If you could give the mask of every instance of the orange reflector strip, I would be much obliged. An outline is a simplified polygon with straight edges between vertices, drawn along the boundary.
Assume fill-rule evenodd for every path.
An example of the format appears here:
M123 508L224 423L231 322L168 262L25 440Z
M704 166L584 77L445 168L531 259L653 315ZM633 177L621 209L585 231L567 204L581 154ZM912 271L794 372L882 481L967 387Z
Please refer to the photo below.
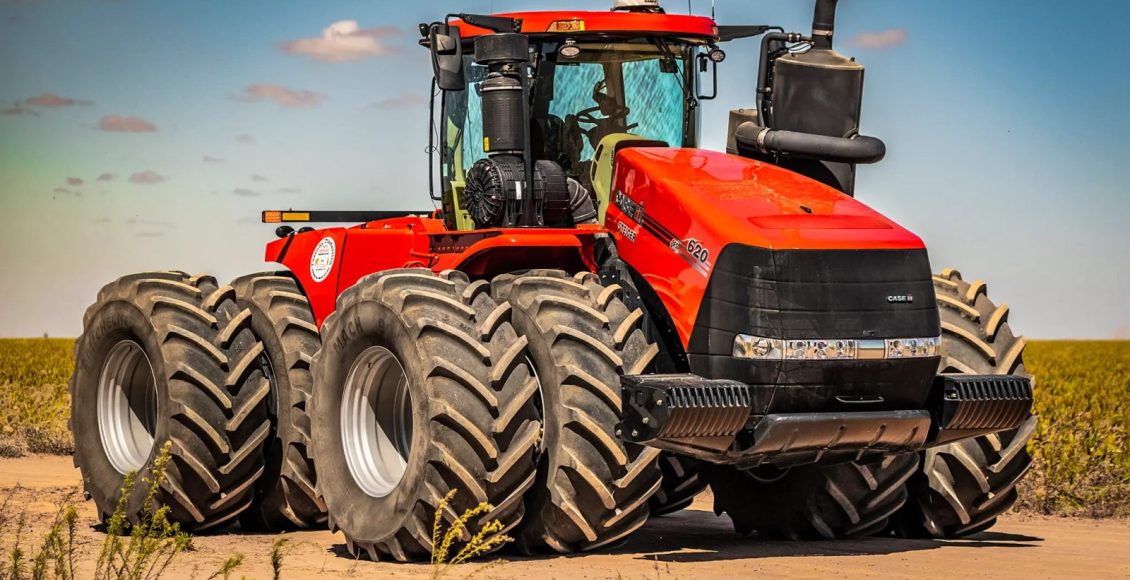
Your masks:
M549 32L569 33L570 32L582 32L586 30L585 21L577 19L573 20L569 20L555 21L551 23L548 29Z
M306 222L309 222L311 215L309 212L297 212L289 211L270 210L262 212L262 223Z

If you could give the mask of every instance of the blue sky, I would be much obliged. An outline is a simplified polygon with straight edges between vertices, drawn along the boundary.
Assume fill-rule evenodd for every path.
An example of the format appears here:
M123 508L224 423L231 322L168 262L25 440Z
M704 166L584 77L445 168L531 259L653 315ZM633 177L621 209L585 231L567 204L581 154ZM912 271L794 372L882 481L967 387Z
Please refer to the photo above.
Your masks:
M401 209L426 208L426 99L430 69L425 51L416 46L415 24L456 11L607 8L611 0L483 0L423 2L206 2L183 0L0 0L0 261L4 290L0 303L0 336L76 335L83 312L101 285L126 272L171 268L212 272L222 279L262 269L262 248L273 229L256 221L264 208ZM926 239L935 267L956 266L969 278L986 278L993 297L1011 304L1013 326L1030 337L1109 338L1130 336L1130 192L1123 173L1130 162L1130 68L1130 2L841 0L837 45L868 67L863 130L886 140L890 153L881 165L861 169L856 195ZM730 57L722 66L721 97L703 109L703 147L722 148L728 109L752 106L757 41L739 41L726 47ZM811 20L811 2L791 0L718 0L718 22L778 24L804 32ZM358 27L345 43L321 41L324 29L347 20ZM684 12L688 4L668 0L667 10ZM710 2L695 0L694 11L708 14Z

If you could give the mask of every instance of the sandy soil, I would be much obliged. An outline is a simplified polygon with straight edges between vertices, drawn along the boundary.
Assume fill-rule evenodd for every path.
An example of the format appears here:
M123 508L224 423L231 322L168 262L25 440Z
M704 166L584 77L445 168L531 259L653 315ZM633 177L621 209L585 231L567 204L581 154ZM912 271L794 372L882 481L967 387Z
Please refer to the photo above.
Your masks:
M569 557L524 558L510 555L483 571L480 563L454 569L448 577L462 578L474 573L475 578L536 578L543 580L574 578L644 579L711 578L746 578L757 574L801 578L857 576L969 578L992 577L1042 578L1064 576L1096 578L1130 577L1130 522L1007 516L993 530L961 541L870 539L838 542L786 543L740 538L732 533L728 519L716 517L711 511L712 499L704 493L688 511L651 521L625 545L611 552ZM0 460L0 497L11 496L7 517L18 517L17 509L25 509L30 528L24 542L36 546L64 498L71 493L79 499L82 518L79 531L84 570L91 569L104 535L96 530L92 502L81 502L78 474L67 457L32 457ZM283 568L283 578L347 577L408 578L429 577L432 568L425 565L403 565L352 560L344 551L341 537L326 531L292 533ZM208 578L232 552L247 556L237 574L253 578L271 578L268 554L277 536L236 533L195 538L195 551L176 560L167 576ZM14 535L11 522L0 536L0 550L8 550Z

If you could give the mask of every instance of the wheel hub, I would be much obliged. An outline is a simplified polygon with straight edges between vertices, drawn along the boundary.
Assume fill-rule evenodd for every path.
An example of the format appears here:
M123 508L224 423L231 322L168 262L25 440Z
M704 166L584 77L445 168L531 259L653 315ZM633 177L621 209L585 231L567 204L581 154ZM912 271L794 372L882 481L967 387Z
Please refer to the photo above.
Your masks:
M122 340L112 347L101 370L97 396L97 415L100 438L107 457L114 469L123 474L140 470L145 464L153 448L157 421L157 394L152 366L142 347L134 340Z
M400 483L405 471L410 453L413 429L412 402L407 377L403 367L394 354L384 347L375 346L367 349L356 359L347 376L342 397L341 414L341 431L344 455L351 475L362 491L373 497L385 497Z

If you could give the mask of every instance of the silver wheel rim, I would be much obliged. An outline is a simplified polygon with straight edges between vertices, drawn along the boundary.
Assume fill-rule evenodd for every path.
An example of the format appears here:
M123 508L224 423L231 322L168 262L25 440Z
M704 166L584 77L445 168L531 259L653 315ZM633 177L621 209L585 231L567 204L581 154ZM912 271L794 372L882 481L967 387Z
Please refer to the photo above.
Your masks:
M344 454L351 476L364 493L373 497L385 497L398 485L404 474L410 453L413 428L411 396L407 377L402 365L393 353L384 347L375 346L367 349L356 359L347 376L342 397L341 414L341 430Z
M122 340L112 347L102 368L98 385L97 402L97 415L100 438L107 458L116 471L122 474L139 471L146 463L153 447L157 421L157 394L153 369L148 357L140 345L132 340Z

